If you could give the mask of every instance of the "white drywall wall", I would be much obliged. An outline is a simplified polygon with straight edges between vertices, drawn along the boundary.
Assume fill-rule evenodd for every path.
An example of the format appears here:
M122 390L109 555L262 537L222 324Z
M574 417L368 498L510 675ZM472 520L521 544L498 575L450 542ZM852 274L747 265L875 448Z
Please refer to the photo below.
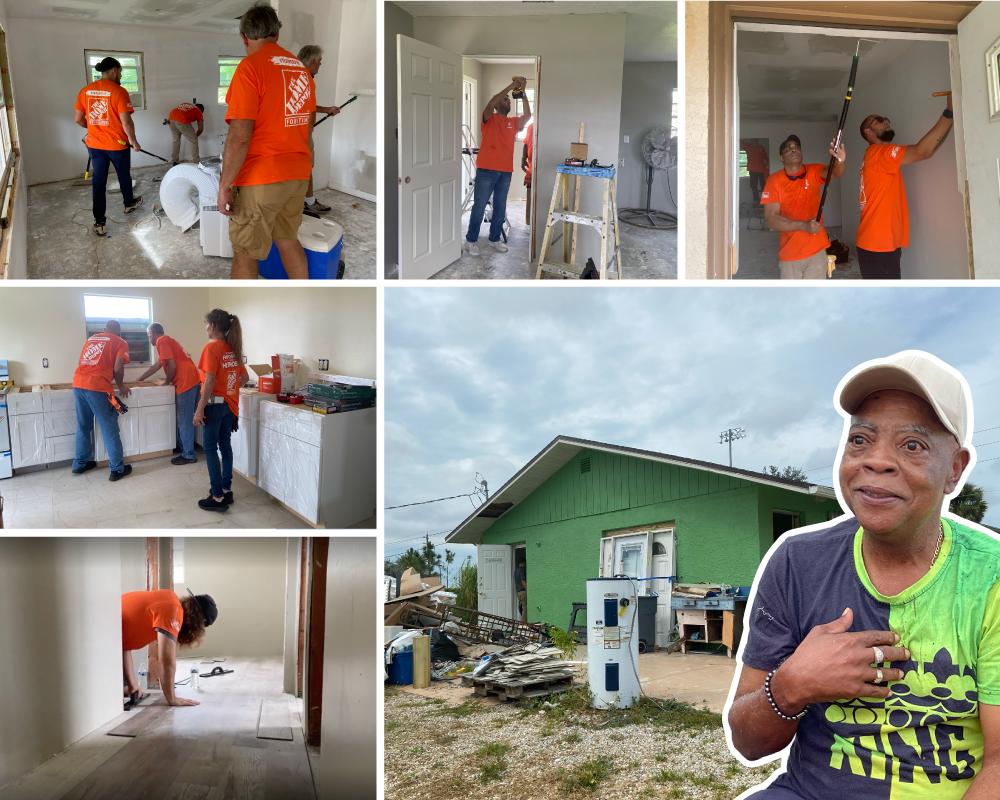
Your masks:
M189 587L194 594L210 594L217 603L219 614L217 621L208 629L202 644L195 648L181 648L183 656L244 658L280 657L283 651L285 598L285 572L286 540L282 538L228 538L186 537L184 541L184 585L174 586L179 595L184 595Z
M1000 3L981 3L966 16L959 25L959 47L962 87L962 103L956 113L961 113L964 133L971 217L972 239L976 278L1000 279L1000 227L997 223L997 213L1000 190L997 177L1000 172L1000 120L990 120L986 71L984 55L994 43L1000 30Z
M568 156L570 143L577 140L579 123L586 121L590 157L605 163L617 163L618 154L625 27L625 14L563 15L520 17L415 17L413 38L461 55L499 54L541 57L538 108L538 151L536 155L538 223L533 232L539 247L544 231L544 219L551 200L556 166ZM602 181L584 178L580 211L589 214L600 215ZM595 230L586 227L579 235L578 263L599 255L599 239ZM388 239L394 229L386 227Z
M677 63L673 61L657 62L625 62L623 70L621 113L621 137L618 179L618 208L641 207L646 206L646 163L642 155L642 139L654 127L670 128L673 90L677 88ZM654 171L651 205L654 209L676 213L678 198L677 170L674 166L668 171ZM624 136L630 136L630 143L624 143Z
M384 159L382 211L384 220L383 259L387 274L398 263L399 239L398 234L399 222L398 156L397 113L398 100L397 35L412 37L414 33L414 18L392 2L385 2L384 7L383 39L384 57L383 140Z
M835 132L836 123L822 122L804 122L800 120L767 120L749 119L742 122L739 131L739 139L768 139L771 174L783 168L779 153L779 146L790 134L796 134L802 142L804 162L829 165L829 143ZM846 175L831 182L824 213L824 224L829 227L841 225L843 218L841 197L842 193L841 185ZM848 154L847 171L856 170L865 144L855 137L845 136L845 144ZM748 177L740 180L740 202L753 203ZM856 202L856 193L849 196Z
M225 106L217 103L218 55L241 55L245 52L237 35L126 25L112 25L50 19L19 19L9 19L8 49L11 62L11 75L18 101L18 115L27 182L31 185L81 176L88 156L81 140L86 133L73 122L77 91L96 77L85 70L84 49L105 49L143 52L146 93L146 110L137 108L133 118L141 147L169 159L171 143L170 128L161 124L173 106L196 97L205 104L205 132L200 140L201 156L220 154L220 134L225 133ZM158 165L162 162L143 154L132 152L132 166ZM39 54L44 54L44 65L39 62Z
M858 125L869 114L881 114L890 118L896 133L895 144L914 144L930 130L944 109L943 98L931 98L931 92L950 88L948 44L944 42L915 41L886 68L877 72L860 71L845 131L849 160L842 187L845 239L854 250L854 236L859 218L859 171L866 145L860 136ZM958 182L954 132L931 159L902 168L910 214L910 246L902 251L902 278L969 278L963 199ZM984 96L969 96L969 103L987 103Z
M12 781L121 713L121 557L118 539L50 538L22 538L0 537L0 630L3 634L0 665L0 787Z
M375 800L378 774L377 757L377 660L371 657L378 649L380 625L376 601L380 581L376 580L377 559L375 538L371 537L335 537L330 540L327 575L324 656L321 749L316 778L318 796L323 797L343 796L365 800Z
M255 288L232 288L222 286L210 289L211 307L220 307L240 317L244 336L244 350L251 363L258 363L276 353L290 353L304 361L300 379L309 371L316 371L318 358L329 359L331 372L369 378L376 378L376 289L341 287L324 290L290 288L261 291Z
M302 538L290 537L284 541L286 546L285 567L284 629L283 642L283 692L297 694L298 625L300 588L301 554Z
M9 234L12 238L8 253L8 260L6 277L10 279L27 279L27 185L25 181L23 155L18 164L15 180L16 192L14 200L12 222ZM8 16L5 3L0 0L0 28L9 33ZM19 114L18 94L12 85L12 97L8 99L8 103L13 102L15 117ZM16 119L13 126L19 131L19 126ZM10 36L8 36L8 57Z

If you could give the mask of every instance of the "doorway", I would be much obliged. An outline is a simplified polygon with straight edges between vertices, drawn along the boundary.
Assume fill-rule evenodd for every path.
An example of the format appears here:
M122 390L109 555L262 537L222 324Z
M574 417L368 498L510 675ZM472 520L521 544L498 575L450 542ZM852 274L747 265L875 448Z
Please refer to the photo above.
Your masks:
M832 278L860 278L854 241L859 219L860 165L866 146L858 131L859 123L871 112L891 117L899 144L915 144L939 118L945 101L931 96L931 92L953 90L957 126L931 159L903 168L909 202L910 244L903 251L903 278L970 278L965 169L960 120L960 82L957 78L957 36L946 34L818 27L768 23L736 22L733 88L735 129L729 167L733 190L728 238L732 254L732 277L747 279L778 278L778 234L766 229L748 165L758 143L767 143L764 154L769 174L781 171L779 144L792 133L801 139L804 162L828 164L828 146L835 134L854 52L860 47L860 60L853 99L844 130L848 170L830 183L822 218L831 242L838 240L849 247L849 257L833 271Z
M772 526L773 540L776 542L783 534L800 526L800 515L796 512L777 510L772 511Z
M527 591L527 570L526 555L527 549L524 544L514 545L514 569L512 577L515 602L515 618L523 622L528 622Z

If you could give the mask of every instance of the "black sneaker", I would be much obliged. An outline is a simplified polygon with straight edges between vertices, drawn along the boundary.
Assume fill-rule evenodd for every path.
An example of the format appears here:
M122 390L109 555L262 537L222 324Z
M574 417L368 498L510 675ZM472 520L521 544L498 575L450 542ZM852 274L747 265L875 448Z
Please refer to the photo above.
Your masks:
M307 208L320 214L325 214L331 211L333 209L329 206L324 204L317 200L311 204L307 204Z
M134 198L133 203L124 207L124 213L129 214L133 212L140 207L143 203L143 198L140 196Z
M223 502L227 507L234 504L234 497L233 492L230 490L224 492L224 497Z
M73 467L73 475L83 475L84 472L87 472L97 466L97 461L89 461L81 467Z
M93 228L95 234L100 237L104 237L107 235L106 224L102 223L94 223Z
M177 465L192 464L197 462L197 458L192 458L188 459L182 455L177 455L171 459L171 464Z
M313 210L309 204L304 204L303 213L308 216L319 219L321 216L317 211Z
M216 501L211 494L207 497L198 501L198 505L201 509L211 511L223 512L227 510L228 506L224 501Z
M109 480L113 482L117 481L131 474L132 472L132 465L126 464L120 472L111 472L109 476Z

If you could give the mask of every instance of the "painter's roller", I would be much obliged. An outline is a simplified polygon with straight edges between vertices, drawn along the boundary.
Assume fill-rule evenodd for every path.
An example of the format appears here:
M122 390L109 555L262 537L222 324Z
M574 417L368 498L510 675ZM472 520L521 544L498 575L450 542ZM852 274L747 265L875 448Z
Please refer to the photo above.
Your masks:
M173 163L168 161L168 160L139 147L139 151L145 154L160 160L166 163ZM128 143L122 140L118 140L119 144L128 146Z
M349 104L357 99L358 99L358 95L352 95L350 99L337 108L342 111ZM328 114L312 125L314 128L318 126L323 122L330 118L334 114Z
M850 104L852 99L859 61L861 39L859 40L852 61L849 79L838 127L833 146L834 154L840 146L843 138L843 132ZM835 153L830 160L827 173L827 179L824 184L819 207L815 221L820 222L833 172L837 162Z

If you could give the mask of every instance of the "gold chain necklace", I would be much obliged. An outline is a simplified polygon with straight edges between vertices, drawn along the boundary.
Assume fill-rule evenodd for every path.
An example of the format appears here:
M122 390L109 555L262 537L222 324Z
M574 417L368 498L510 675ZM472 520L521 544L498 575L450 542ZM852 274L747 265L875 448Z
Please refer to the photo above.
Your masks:
M933 566L940 552L943 542L944 531L943 528L943 522L939 523L940 527L939 537L938 538L937 543L931 562L931 566Z

